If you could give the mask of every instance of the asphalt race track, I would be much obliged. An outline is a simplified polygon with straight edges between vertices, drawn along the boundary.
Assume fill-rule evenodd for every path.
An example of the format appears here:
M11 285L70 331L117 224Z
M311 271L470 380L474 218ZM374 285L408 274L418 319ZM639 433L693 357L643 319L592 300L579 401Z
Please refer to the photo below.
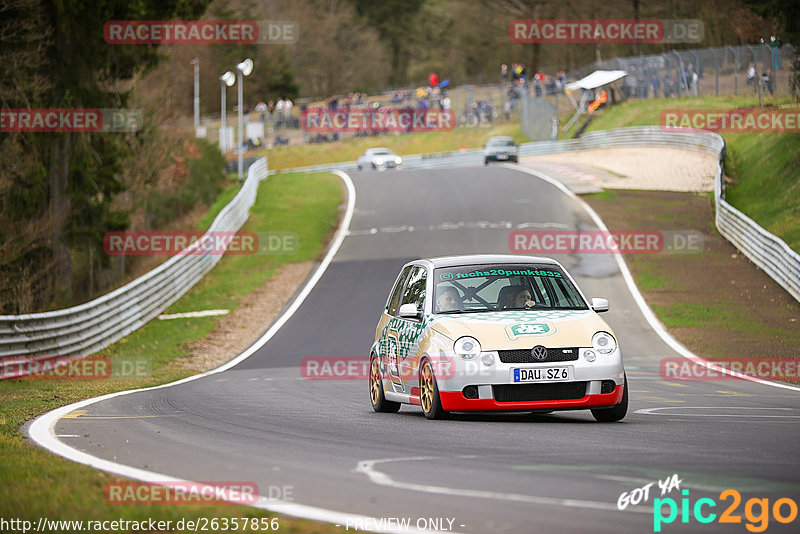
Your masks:
M800 504L800 392L741 380L682 382L661 380L658 361L679 356L648 325L611 256L556 256L577 279L587 296L608 297L612 310L603 316L616 332L628 371L631 401L627 418L619 424L596 424L588 410L547 415L457 415L445 421L426 421L419 407L403 407L399 414L377 414L371 410L366 380L306 380L301 377L300 362L309 357L366 357L388 292L403 262L419 257L474 253L508 253L508 234L516 228L596 229L580 204L547 182L506 165L351 173L358 195L349 235L313 291L283 327L254 354L230 370L171 387L145 391L101 401L58 421L53 430L62 442L85 453L139 469L195 481L255 481L264 496L271 488L291 486L290 503L375 518L409 518L412 526L477 533L653 532L653 499L661 497L657 483L650 488L649 502L617 510L619 494L678 473L691 506L702 497L714 498L717 517L733 502L719 500L722 490L739 490L743 500L733 512L742 522L702 524L691 515L662 526L662 532L746 532L745 501L754 497L774 500L787 497ZM783 526L770 513L767 532L796 532L800 519ZM680 490L667 494L680 505Z

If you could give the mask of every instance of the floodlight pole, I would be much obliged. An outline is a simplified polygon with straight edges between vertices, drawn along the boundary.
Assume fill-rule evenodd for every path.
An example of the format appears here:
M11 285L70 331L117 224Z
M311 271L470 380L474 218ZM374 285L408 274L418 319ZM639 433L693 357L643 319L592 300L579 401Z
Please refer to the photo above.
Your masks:
M243 125L243 77L248 75L252 72L253 64L252 60L248 58L243 61L236 66L238 86L238 125L239 135L238 158L238 180L240 184L243 182Z

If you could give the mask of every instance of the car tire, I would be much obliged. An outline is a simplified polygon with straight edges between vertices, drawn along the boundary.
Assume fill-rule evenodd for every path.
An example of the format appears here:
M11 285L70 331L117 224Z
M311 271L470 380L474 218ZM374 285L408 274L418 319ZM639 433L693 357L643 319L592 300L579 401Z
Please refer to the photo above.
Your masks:
M377 167L375 163L372 163L371 166L373 170L377 170Z
M425 417L429 419L444 419L449 413L442 408L441 400L435 376L430 362L427 359L422 362L419 373L419 380L420 384L419 388L420 402Z
M372 407L375 412L388 413L395 413L399 411L402 403L387 400L384 395L383 384L380 374L380 370L378 360L374 355L370 361L370 373L369 378L370 396Z
M361 163L359 163L358 162L357 167L359 171L363 170L363 167Z
M622 420L626 415L628 407L628 388L627 377L625 374L623 396L622 401L617 405L613 407L604 409L592 409L591 411L594 418L599 422L614 422Z
M511 160L510 161L514 163L518 163L518 157L513 157L509 159Z
M487 157L484 161L485 166L488 166L489 162L489 160Z

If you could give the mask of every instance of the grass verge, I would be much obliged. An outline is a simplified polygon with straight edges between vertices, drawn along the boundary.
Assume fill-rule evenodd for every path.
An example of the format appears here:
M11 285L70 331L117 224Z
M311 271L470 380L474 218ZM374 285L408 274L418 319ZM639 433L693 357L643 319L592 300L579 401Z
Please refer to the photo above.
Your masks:
M611 230L630 231L700 232L703 236L702 252L687 254L626 254L625 259L641 292L658 317L676 338L699 355L717 360L756 358L797 359L800 349L800 305L762 271L756 268L715 230L713 223L714 206L712 198L705 194L653 191L615 190L612 196L604 194L587 195L583 198L596 210ZM674 214L676 217L652 217L655 210L662 214Z
M61 458L28 443L18 429L27 421L45 412L76 401L116 391L158 385L191 375L191 371L169 368L170 361L186 355L185 345L208 335L220 320L214 316L183 321L153 321L99 354L100 356L150 358L152 375L143 379L118 379L87 381L65 380L0 380L0 457L5 459L0 474L0 517L7 520L13 518L37 522L41 517L64 520L170 520L206 518L278 517L258 509L229 505L195 506L116 506L105 503L103 488L106 483L122 479ZM340 180L331 174L276 174L261 184L258 197L242 230L255 232L288 231L298 234L298 251L290 255L227 255L188 293L169 308L168 313L218 308L236 309L239 299L266 282L281 264L310 260L319 255L336 223L343 192ZM330 525L280 516L278 520L281 532L328 533L342 530ZM219 197L206 218L200 223L204 228L237 191L231 186ZM66 526L58 532L80 531ZM111 528L103 531L129 532Z

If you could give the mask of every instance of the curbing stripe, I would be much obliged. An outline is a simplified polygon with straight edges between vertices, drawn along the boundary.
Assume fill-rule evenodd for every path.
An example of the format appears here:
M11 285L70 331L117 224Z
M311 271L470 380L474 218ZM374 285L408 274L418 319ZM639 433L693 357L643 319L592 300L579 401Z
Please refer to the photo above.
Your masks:
M28 430L29 437L38 445L64 458L104 471L136 480L157 484L189 482L166 475L132 467L96 457L73 448L60 441L55 434L55 426L60 418L75 410L106 400L138 392L155 390L175 386L226 371L249 357L272 338L279 329L287 322L308 296L324 273L346 237L355 207L356 194L352 179L344 172L333 169L332 173L340 177L345 184L348 194L347 206L344 218L326 255L314 273L286 311L259 339L238 356L217 368L170 383L157 386L112 393L98 397L77 402L54 410L40 416L33 421ZM254 507L300 518L337 524L345 524L349 521L359 520L365 525L369 519L377 525L375 518L331 510L284 501L268 499L259 495L258 502ZM377 527L370 531L386 533L409 532L409 530L379 529ZM424 532L418 530L412 532Z

